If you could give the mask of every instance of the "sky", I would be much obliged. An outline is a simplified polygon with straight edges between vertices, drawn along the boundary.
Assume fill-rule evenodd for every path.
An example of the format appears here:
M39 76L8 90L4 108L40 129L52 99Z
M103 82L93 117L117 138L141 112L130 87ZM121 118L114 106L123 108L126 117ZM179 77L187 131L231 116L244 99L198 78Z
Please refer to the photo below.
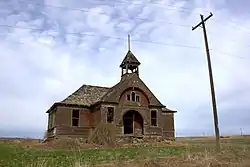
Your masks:
M200 14L207 18L212 11L213 15L206 23L207 32L213 71L219 121L220 133L224 135L231 134L250 133L250 44L250 12L248 8L250 1L246 0L235 1L229 0L153 0L149 1L143 0L55 0L0 0L0 118L0 136L13 137L42 137L47 127L47 116L45 112L55 102L61 101L76 90L83 84L106 86L110 87L119 82L121 73L119 66L128 49L127 34L131 35L131 50L141 63L140 68L140 77L160 101L169 108L178 111L175 115L176 136L214 135L213 115L207 62L204 45L203 32L201 26L192 32L192 27L201 22Z

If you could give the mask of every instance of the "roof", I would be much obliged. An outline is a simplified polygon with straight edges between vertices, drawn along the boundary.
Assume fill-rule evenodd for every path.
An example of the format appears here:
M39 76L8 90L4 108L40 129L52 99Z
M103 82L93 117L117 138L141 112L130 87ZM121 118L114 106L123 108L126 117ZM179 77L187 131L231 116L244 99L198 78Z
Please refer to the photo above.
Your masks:
M128 85L134 87L138 87L137 83L141 82L143 85L143 89L147 92L145 92L149 98L150 104L161 107L163 108L163 112L168 113L173 113L177 112L166 108L164 107L167 107L161 104L161 103L148 88L143 82L137 75L131 74L126 77L119 82L111 88L107 87L96 86L90 85L83 85L77 90L65 99L63 101L55 103L54 104L47 112L47 113L57 105L74 106L79 106L90 107L95 104L99 102L112 102L116 103L116 100L113 98L118 96L121 92L120 92L122 87L127 87L124 85ZM139 82L135 81L137 78Z
M163 109L162 107L162 112L165 113L176 113L178 111L167 109L169 108L164 107Z
M141 64L131 51L129 50L127 53L120 66L121 67L125 64L129 63L134 64L140 65Z
M128 74L122 77L121 81L109 89L105 95L101 98L101 101L113 102L117 102L117 99L115 98L119 97L122 92L123 91L129 87L139 88L140 89L145 91L146 95L147 96L149 97L149 101L151 105L161 107L165 107L154 95L146 85L139 77L137 74L133 73L129 74Z
M61 103L71 104L84 105L89 106L97 102L107 93L110 88L106 87L97 86L87 85L82 85L81 87L72 94L62 101Z

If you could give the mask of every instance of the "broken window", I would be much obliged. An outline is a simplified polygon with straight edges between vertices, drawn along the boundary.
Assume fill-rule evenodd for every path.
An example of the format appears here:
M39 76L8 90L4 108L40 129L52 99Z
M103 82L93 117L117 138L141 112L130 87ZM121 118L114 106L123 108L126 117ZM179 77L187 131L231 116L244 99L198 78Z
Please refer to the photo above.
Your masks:
M108 123L112 123L114 119L114 108L112 107L108 107L107 120Z
M79 110L73 110L72 113L72 126L79 126Z
M127 100L130 101L130 94L127 95Z
M156 110L152 110L151 113L151 126L157 126L157 111Z
M139 102L140 100L140 96L138 95L136 95L136 102Z
M132 101L135 101L135 93L133 92L131 93L132 99Z

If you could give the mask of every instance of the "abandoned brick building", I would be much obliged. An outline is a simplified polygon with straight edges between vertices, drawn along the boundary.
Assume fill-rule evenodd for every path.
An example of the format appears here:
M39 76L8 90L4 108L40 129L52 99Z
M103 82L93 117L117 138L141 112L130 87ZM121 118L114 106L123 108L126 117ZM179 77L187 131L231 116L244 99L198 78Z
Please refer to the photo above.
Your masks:
M47 137L58 137L62 136L87 138L93 129L100 123L108 123L115 124L117 136L162 136L165 138L175 138L174 119L174 115L175 111L168 109L159 101L145 84L139 77L139 67L140 63L129 49L120 66L121 70L121 81L112 87L105 87L86 85L81 86L81 87L63 101L54 103L48 111L48 124Z

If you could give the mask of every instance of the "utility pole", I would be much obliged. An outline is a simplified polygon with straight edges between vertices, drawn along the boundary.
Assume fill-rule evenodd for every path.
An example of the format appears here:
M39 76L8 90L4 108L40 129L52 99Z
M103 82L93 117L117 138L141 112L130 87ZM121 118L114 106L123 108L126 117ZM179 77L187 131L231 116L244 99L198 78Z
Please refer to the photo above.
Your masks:
M210 15L206 18L204 19L203 15L200 15L201 19L201 22L199 23L194 27L192 27L192 31L196 29L196 28L201 26L203 28L203 32L205 44L207 60L208 64L209 75L210 81L211 94L212 98L213 112L214 120L214 124L216 139L216 148L217 152L220 152L220 136L219 132L218 119L216 103L215 92L214 87L213 76L211 64L209 49L207 37L205 23L208 19L212 17L213 15L211 12Z

